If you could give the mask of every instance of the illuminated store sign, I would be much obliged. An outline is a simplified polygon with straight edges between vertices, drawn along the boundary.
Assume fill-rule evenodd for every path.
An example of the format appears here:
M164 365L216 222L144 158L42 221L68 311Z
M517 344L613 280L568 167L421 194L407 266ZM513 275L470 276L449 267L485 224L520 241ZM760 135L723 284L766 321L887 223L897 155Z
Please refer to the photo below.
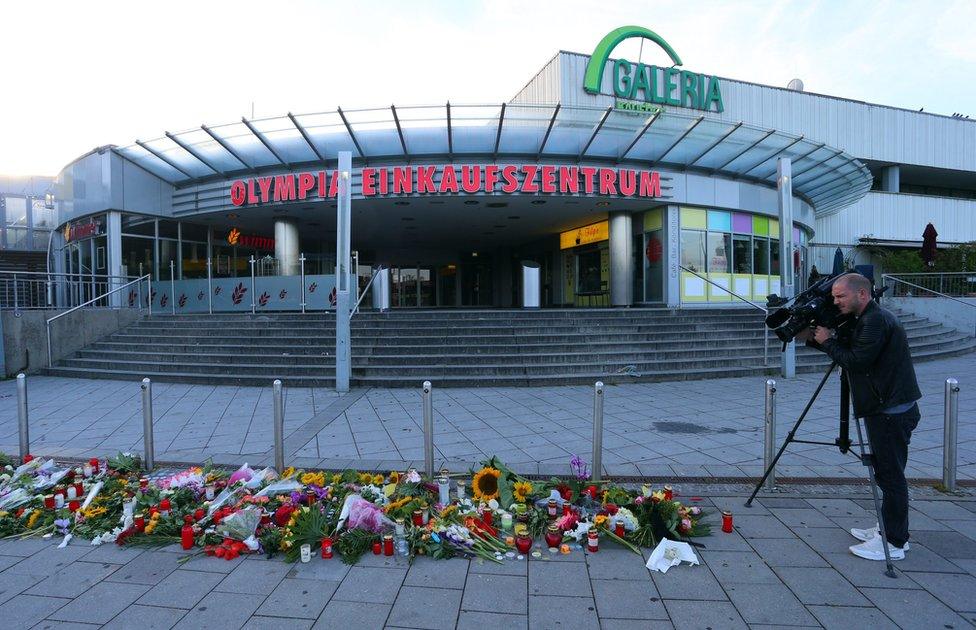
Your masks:
M560 233L560 250L598 242L609 240L609 223L607 220L597 223Z
M654 32L639 26L625 26L612 31L600 41L590 58L584 74L584 90L591 94L600 94L604 71L611 52L619 44L628 38L640 38L658 44L668 55L675 65L665 68L641 63L635 64L625 59L614 60L612 80L613 93L618 98L658 105L668 105L701 110L720 112L724 110L720 82L717 77L678 69L682 64L681 59L666 41ZM639 108L628 102L617 102L617 108L634 111L647 111L647 106Z
M656 198L661 196L661 178L658 172L638 169L543 165L449 164L369 168L360 168L361 192L362 197L381 197L420 194L424 195L493 193L514 194L579 194L637 198ZM337 197L339 184L339 171L303 172L233 181L230 188L231 203L236 206Z
M65 226L62 232L65 242L102 235L105 233L103 224L101 220L91 219L84 223L80 222L70 223Z
M275 250L275 239L273 238L251 235L244 235L236 228L232 228L228 234L227 241L230 245L255 248L256 249L271 250Z

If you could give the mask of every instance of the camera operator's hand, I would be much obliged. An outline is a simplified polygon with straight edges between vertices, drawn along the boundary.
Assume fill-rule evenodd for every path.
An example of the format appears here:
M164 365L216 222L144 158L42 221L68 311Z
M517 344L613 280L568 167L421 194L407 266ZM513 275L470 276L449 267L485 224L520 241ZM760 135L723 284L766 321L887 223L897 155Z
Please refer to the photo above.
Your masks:
M795 336L794 340L798 343L805 343L813 337L813 328L807 327Z
M814 339L818 344L822 344L833 337L833 331L827 328L818 326L814 331Z

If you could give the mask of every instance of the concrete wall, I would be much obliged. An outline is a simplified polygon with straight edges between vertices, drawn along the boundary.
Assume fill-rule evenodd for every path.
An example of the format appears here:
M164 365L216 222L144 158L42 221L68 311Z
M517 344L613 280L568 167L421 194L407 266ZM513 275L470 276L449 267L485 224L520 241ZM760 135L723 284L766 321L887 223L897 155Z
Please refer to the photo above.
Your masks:
M34 372L47 367L47 353L46 320L62 311L53 309L22 311L17 315L11 311L1 311L3 342L3 363L6 376L13 376L20 372ZM52 323L52 353L55 361L70 355L84 347L133 323L142 317L142 312L136 309L80 309Z
M958 298L961 302L933 296L934 297L911 297L883 298L883 304L888 307L902 309L971 335L976 334L976 298Z

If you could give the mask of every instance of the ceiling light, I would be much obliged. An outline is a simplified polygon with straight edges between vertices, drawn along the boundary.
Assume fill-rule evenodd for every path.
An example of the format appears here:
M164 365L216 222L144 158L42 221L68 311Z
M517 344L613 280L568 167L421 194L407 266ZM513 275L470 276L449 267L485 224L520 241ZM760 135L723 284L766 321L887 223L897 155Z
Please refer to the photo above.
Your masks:
M546 203L546 200L541 199L531 200L531 204L536 205L541 205Z
M394 202L394 205L402 206L406 206L410 204L409 203L408 201L398 201Z
M610 202L605 201L601 201L594 204L598 207L606 207L610 205Z
M475 200L465 200L464 203L466 205L475 205L479 204L479 201Z
M520 216L515 215L513 216L508 216L507 218L510 220L516 220L520 219Z

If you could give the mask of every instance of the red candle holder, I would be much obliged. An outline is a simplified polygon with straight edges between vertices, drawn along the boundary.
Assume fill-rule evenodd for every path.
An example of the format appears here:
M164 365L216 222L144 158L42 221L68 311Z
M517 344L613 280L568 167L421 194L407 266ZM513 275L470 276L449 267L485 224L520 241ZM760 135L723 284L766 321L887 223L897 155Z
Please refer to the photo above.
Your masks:
M558 548L563 539L562 531L555 525L550 525L547 530L544 537L546 543L549 548Z
M79 481L78 481L73 484L73 485L75 489L77 497L78 496L83 496L84 492L83 483Z
M330 537L326 537L322 539L321 548L321 557L324 559L331 559L333 556L333 547L332 549L333 542Z
M381 555L382 551L382 543L379 541L374 541L373 545L372 546L372 550L374 555Z
M722 531L726 533L732 533L733 529L733 516L731 511L722 511Z
M188 519L181 530L181 546L183 550L190 550L194 545L194 534L192 525L191 525ZM191 518L188 515L187 519Z
M593 553L598 552L599 546L599 534L594 530L592 529L587 532L587 551Z
M28 453L29 454L25 454L22 460L22 463L25 464L31 462L34 458L34 456Z
M73 513L79 510L80 508L80 501L76 500L71 500L68 505L69 511Z
M412 514L412 524L417 527L423 526L423 512L419 509L415 509Z
M557 503L555 499L549 499L547 505L547 513L550 518L555 518L558 513L558 508Z
M204 519L206 515L206 511L202 508L199 508L194 511L193 520L199 521Z
M671 501L673 498L673 488L669 485L665 485L663 489L664 495L664 500Z
M520 554L526 554L531 550L533 540L530 536L520 535L515 538L515 544L516 548Z
M393 536L389 534L385 534L383 538L383 550L385 556L394 556L394 545Z
M134 515L133 520L133 526L136 530L140 532L144 530L146 525L145 521L145 517L143 513L139 513Z
M139 484L140 490L144 491L148 489L149 479L144 477L139 479Z
M167 516L171 508L171 501L167 498L160 500L159 509L163 516Z
M570 515L571 511L571 508L569 503L564 503L562 507L562 513L565 517L566 516Z
M100 466L98 458L92 458L89 460L89 464L93 467L92 468L94 474L98 474L100 469Z
M615 530L614 532L617 537L623 538L626 534L626 530L623 521L618 519L615 524Z
M53 494L44 495L44 507L47 509L55 509L55 499Z

